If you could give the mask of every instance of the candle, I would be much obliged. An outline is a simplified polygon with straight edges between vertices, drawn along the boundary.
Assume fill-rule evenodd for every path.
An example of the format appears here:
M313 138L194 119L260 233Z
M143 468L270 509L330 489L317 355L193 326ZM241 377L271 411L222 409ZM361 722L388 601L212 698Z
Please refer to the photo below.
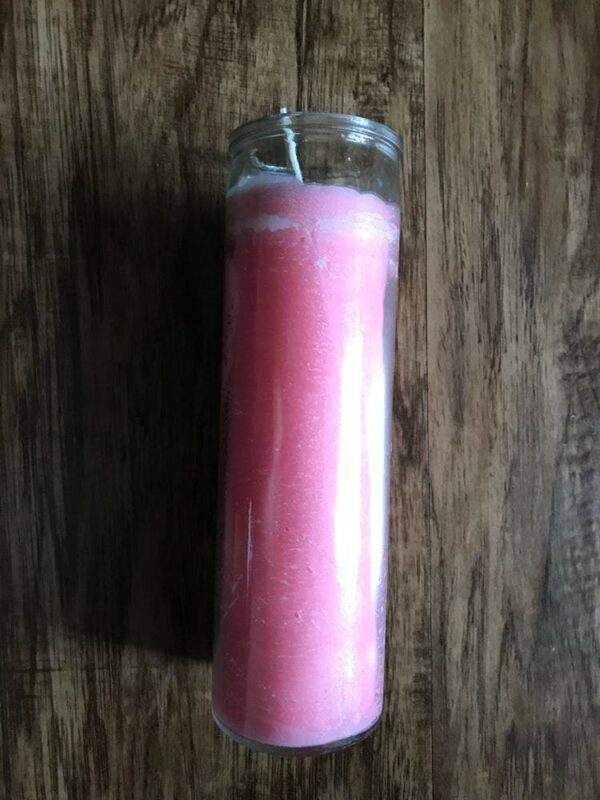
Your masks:
M225 287L223 379L223 508L218 621L213 674L213 710L218 723L236 739L259 748L293 753L339 746L360 737L376 723L382 711L385 624L387 512L391 393L399 228L399 206L376 194L350 186L301 180L293 171L270 169L264 166L236 181L227 198L227 257ZM309 143L314 130L304 132Z

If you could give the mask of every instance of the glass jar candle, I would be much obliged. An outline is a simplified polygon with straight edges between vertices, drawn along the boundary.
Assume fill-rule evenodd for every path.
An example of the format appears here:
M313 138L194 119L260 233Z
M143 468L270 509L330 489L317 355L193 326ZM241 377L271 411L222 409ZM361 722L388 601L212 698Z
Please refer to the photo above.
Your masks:
M226 258L222 387L222 503L217 590L217 617L213 677L213 712L216 722L233 739L259 750L300 755L334 749L361 739L377 723L382 711L385 635L387 536L392 393L400 222L399 137L386 126L355 116L314 113L281 113L241 126L230 137L230 166L226 210Z

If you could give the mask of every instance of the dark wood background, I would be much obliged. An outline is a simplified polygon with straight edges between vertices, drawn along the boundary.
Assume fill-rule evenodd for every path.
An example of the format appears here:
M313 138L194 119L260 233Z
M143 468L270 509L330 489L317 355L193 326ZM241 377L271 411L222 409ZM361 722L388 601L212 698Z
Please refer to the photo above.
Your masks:
M492 800L504 798L596 800L600 795L600 8L599 0L297 0L4 0L0 5L0 524L0 797L4 800L301 800ZM386 712L378 732L364 744L338 755L297 761L258 756L228 742L211 723L209 704L224 188L226 135L235 125L278 107L356 112L387 122L404 135L404 225L396 387Z

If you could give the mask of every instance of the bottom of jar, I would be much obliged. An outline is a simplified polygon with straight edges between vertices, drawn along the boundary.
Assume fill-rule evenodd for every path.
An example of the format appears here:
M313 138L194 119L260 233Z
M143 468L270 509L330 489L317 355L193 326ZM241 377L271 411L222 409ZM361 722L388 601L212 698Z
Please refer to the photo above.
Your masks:
M216 724L223 733L237 743L256 751L284 757L302 757L323 755L347 748L362 741L370 735L379 723L379 718L366 730L357 734L343 739L319 745L300 747L290 747L275 745L247 738L237 733L231 729L219 719L213 707L212 715Z

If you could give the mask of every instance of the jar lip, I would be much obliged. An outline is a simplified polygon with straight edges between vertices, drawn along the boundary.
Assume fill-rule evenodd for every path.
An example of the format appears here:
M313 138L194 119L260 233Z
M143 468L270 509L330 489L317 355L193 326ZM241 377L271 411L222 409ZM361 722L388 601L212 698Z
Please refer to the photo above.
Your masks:
M283 111L246 122L233 130L229 137L229 152L232 157L245 142L267 138L280 135L287 129L297 133L309 131L319 132L332 131L351 134L358 143L374 142L388 146L393 150L396 157L400 156L402 148L401 136L385 124L357 115L323 112L294 112Z

